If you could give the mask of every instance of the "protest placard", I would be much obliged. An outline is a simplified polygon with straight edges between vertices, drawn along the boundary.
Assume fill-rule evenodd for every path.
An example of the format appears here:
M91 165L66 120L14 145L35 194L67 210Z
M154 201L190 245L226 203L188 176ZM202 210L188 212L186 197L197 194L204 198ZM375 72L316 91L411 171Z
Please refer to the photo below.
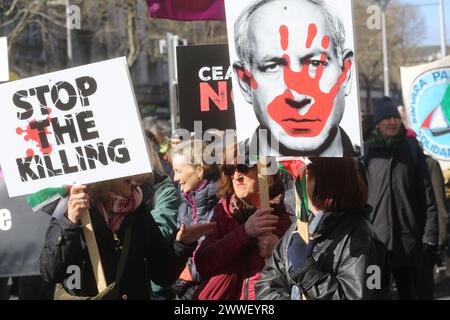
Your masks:
M224 20L224 0L168 0L147 0L148 11L150 16L153 18L159 18L179 20L189 21L194 20Z
M407 111L410 127L415 131L418 140L421 144L426 152L436 159L446 161L450 161L450 56L441 60L426 64L410 67L401 67L401 73L404 105Z
M145 140L125 58L119 58L110 60L47 74L0 85L0 151L0 159L10 197L32 193L45 188L67 184L84 184L145 173L151 171Z
M225 1L230 57L230 61L235 73L233 80L237 135L240 143L258 145L258 154L268 156L320 156L335 157L360 155L360 148L362 141L359 97L356 67L352 5L351 0L314 2L303 0L266 1L260 0L244 0L240 1Z
M201 130L205 131L210 129L223 130L235 128L235 120L234 107L232 99L232 70L229 62L228 45L197 45L195 46L181 46L177 47L177 60L180 118L180 127L191 132L195 132L194 123L196 121L201 122Z

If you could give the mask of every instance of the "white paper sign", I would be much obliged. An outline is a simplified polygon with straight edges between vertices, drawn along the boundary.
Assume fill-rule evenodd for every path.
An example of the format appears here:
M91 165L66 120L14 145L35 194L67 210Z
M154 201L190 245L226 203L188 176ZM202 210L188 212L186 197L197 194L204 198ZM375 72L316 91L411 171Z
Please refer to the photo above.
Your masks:
M8 55L7 38L5 37L0 37L0 82L4 82L9 81L9 66Z
M352 6L351 0L324 0L325 5L316 4L306 0L283 0L275 1L253 0L226 0L225 4L231 64L234 65L235 76L233 82L237 133L239 142L254 146L255 138L254 134L258 128L267 129L274 137L259 138L259 154L269 156L319 156L340 157L344 154L350 156L359 155L362 138L359 96L354 51L354 40Z
M125 58L124 57L43 75L0 85L0 160L10 197L32 193L47 187L56 187L66 184L83 184L151 172L145 140Z

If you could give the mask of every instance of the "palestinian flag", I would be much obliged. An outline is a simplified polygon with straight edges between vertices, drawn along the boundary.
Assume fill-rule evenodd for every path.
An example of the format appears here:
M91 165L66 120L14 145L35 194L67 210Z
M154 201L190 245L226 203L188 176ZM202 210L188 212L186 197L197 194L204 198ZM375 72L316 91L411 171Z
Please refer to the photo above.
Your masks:
M429 129L433 135L439 135L444 134L450 132L450 83L447 88L442 101L440 105L434 109L427 117L423 123L420 129Z
M309 241L308 232L308 200L306 190L306 170L307 166L311 163L307 158L284 158L279 160L278 165L280 170L290 175L293 180L294 190L295 206L298 230L304 241L307 242ZM307 234L304 235L302 234L302 230Z
M167 19L188 21L199 20L225 20L224 0L147 0L148 11L150 16L154 18L163 18Z
M57 187L55 188L50 188L44 189L33 194L27 197L27 204L31 207L33 211L42 211L58 219L62 219L64 215L67 211L68 206L68 202L70 187Z

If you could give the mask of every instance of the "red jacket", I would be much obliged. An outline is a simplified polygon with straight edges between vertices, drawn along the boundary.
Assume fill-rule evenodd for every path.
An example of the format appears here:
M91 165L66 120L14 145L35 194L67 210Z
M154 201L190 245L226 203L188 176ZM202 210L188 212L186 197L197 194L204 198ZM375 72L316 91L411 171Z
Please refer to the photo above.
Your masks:
M244 224L239 223L234 215L231 201L227 201L223 199L216 205L211 222L217 222L217 228L215 233L208 236L206 238L197 250L195 258L195 263L198 271L202 278L206 279L197 292L197 298L200 300L256 300L254 287L265 264L265 259L260 256L256 238L253 239L248 237L245 231ZM283 204L275 213L281 217L274 234L281 238L290 226L292 222L286 209Z

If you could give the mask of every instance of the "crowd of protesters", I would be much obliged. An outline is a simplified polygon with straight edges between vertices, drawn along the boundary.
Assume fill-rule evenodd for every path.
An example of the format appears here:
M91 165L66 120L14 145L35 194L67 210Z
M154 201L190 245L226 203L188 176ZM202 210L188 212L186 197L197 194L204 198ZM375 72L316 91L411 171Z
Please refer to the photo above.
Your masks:
M203 158L209 143L193 139L186 141L171 140L157 123L146 131L152 173L92 184L71 186L65 219L53 218L48 228L40 260L41 276L20 278L24 299L166 299L170 300L339 299L434 299L434 265L440 262L447 245L448 207L443 176L438 162L424 154L412 131L406 129L391 98L385 97L375 103L373 117L366 123L364 155L360 158L312 158L306 172L306 190L309 206L309 242L302 239L297 228L292 192L281 172L268 176L270 208L261 209L257 166L246 157L243 163L237 160L237 145L225 146L224 155L233 161L224 164L210 163ZM88 209L93 224L108 287L98 293L80 217ZM81 288L70 288L66 282L66 268L71 265L81 266ZM0 279L0 293L6 297L6 279ZM373 286L368 285L373 275L378 276Z

